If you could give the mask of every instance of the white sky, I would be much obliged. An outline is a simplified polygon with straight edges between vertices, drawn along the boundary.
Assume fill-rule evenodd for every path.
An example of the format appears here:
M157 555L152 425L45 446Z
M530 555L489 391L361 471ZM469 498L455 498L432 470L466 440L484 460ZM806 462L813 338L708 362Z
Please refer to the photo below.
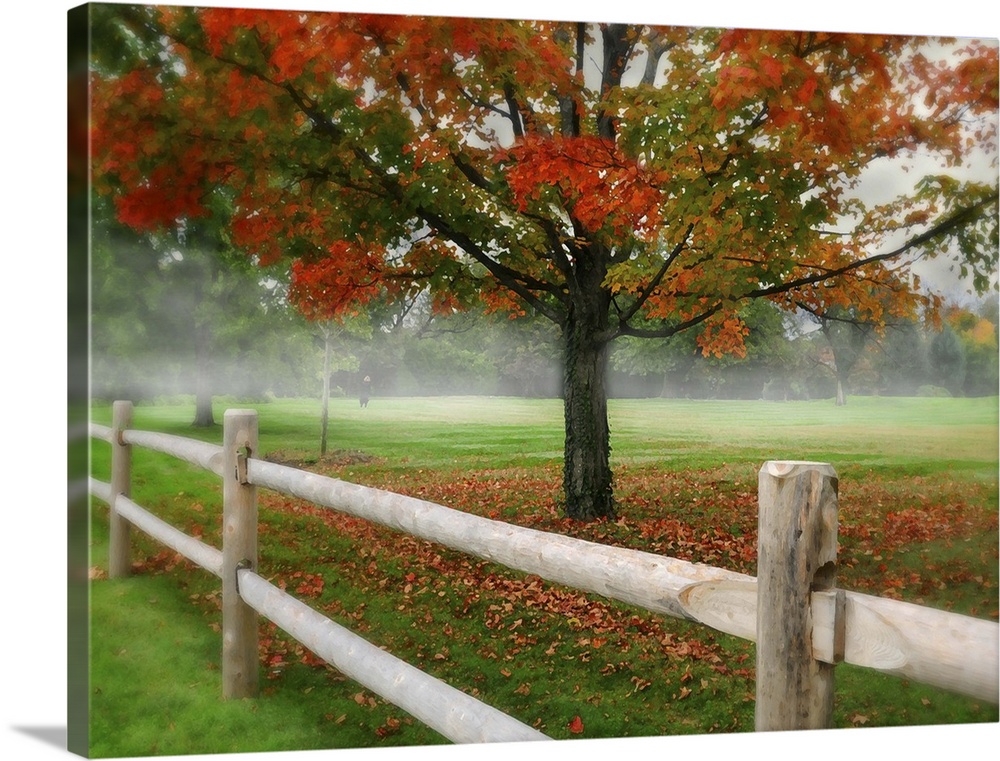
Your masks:
M0 50L5 70L3 110L6 230L4 268L7 291L3 300L3 344L8 357L2 376L6 435L0 439L6 474L4 529L7 544L0 566L8 609L28 613L29 626L5 626L0 652L6 653L0 741L3 756L32 761L67 758L65 750L36 738L39 728L57 736L66 726L66 583L62 437L65 426L66 330L65 291L65 69L64 48L66 11L78 3L49 0L22 0L4 7L4 21L11 32ZM246 0L239 2L218 1L215 5L401 12L443 15L485 15L730 26L999 37L999 4L980 0L892 3L858 0L815 2L716 0L710 3L633 0L601 3L594 0L507 0L494 6L498 13L462 0L338 0ZM1000 724L943 728L871 729L818 733L777 733L715 737L642 738L624 741L575 741L561 749L585 760L625 754L635 758L781 758L797 752L815 761L883 755L932 760L999 746ZM217 759L268 761L358 761L407 759L461 761L469 757L468 747L417 749L185 756L185 761ZM526 745L476 747L477 761L552 760L552 747Z

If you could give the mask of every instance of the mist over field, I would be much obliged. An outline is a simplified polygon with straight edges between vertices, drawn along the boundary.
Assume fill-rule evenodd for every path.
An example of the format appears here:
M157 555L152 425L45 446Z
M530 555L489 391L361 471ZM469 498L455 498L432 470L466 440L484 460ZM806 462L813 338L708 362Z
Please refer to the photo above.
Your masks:
M928 394L979 395L997 393L996 298L987 297L956 308L943 333L915 323L894 326L881 335L860 336L864 343L858 350L842 325L825 331L806 314L791 319L767 308L750 314L747 357L705 357L690 335L667 341L619 341L613 346L606 383L611 397L660 397L781 400L836 397L838 349L848 347L853 353L839 361L852 363L846 378L846 393L887 396ZM326 340L318 326L265 313L231 316L217 312L205 326L178 320L192 311L169 309L165 318L153 311L143 315L108 313L97 303L92 331L91 396L101 399L153 400L203 394L241 398L320 397ZM357 397L363 377L370 376L373 397L462 395L558 397L562 394L561 348L553 329L539 321L492 319L473 313L412 320L396 330L368 330L359 335L340 325L329 328L331 395Z

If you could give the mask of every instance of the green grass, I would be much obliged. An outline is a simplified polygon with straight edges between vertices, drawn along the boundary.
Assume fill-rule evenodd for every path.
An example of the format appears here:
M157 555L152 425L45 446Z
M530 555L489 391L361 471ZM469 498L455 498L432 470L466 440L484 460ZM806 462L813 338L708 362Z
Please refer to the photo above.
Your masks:
M840 586L997 620L997 399L853 399L842 409L828 401L787 403L612 400L610 415L620 521L580 525L559 517L563 421L560 401L456 397L422 399L376 399L367 410L344 398L332 402L329 456L318 458L319 404L309 399L252 405L260 411L260 453L351 481L405 493L510 522L755 573L756 470L768 458L831 461L840 475ZM579 593L365 523L260 491L260 571L332 618L406 660L555 737L615 737L750 731L753 726L753 645L701 627ZM221 701L218 580L140 536L134 538L132 579L106 580L106 508L95 502L92 524L92 748L93 756L168 754L433 744L443 738L311 657L273 625L261 622L262 694L254 700ZM997 707L862 669L840 666L835 721L838 727L996 722ZM220 499L214 477L155 453L134 451L133 498L181 529L218 546ZM222 429L193 430L191 406L136 406L134 426L220 442ZM95 440L92 449L94 477L107 480L108 446ZM109 423L110 408L97 406L94 421ZM581 736L568 731L575 715L584 721Z

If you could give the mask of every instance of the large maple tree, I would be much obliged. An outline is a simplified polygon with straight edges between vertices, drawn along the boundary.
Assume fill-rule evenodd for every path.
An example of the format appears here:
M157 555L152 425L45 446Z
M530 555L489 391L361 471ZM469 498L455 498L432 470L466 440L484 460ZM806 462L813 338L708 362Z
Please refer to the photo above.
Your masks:
M230 9L113 6L95 21L94 169L99 189L113 194L119 220L144 230L210 215L224 217L230 243L263 265L290 264L292 300L306 313L324 319L351 312L370 299L430 293L436 309L449 311L477 303L515 315L530 311L557 324L563 343L565 426L564 495L567 515L586 520L615 515L605 380L610 343L620 336L666 337L693 329L704 352L742 352L745 329L737 313L751 299L769 299L783 308L850 309L872 323L934 305L908 266L919 258L952 257L985 288L997 259L997 182L963 180L955 173L972 154L996 167L998 88L996 43L852 34ZM918 167L929 157L936 162L899 195L868 201L859 188L871 169L891 162Z

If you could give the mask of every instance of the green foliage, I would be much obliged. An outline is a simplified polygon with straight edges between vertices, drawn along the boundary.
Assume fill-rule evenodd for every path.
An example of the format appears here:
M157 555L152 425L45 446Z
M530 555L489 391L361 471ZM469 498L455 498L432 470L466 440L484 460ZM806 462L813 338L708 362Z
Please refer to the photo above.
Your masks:
M998 338L996 314L997 299L987 299L982 302L977 311L963 310L952 316L951 322L959 336L961 342L965 365L965 374L964 393L971 395L989 395L995 393L1000 385L1000 362L998 362Z
M283 395L300 393L316 362L301 321L284 306L280 289L224 244L213 227L189 225L158 235L134 233L104 216L92 229L91 273L92 291L91 333L93 366L92 393L99 397L126 396L145 400L160 394L224 392L259 396L269 390Z
M965 355L960 339L950 325L944 325L942 329L931 339L928 350L928 355L932 377L936 380L937 384L945 387L954 393L960 390L964 385L966 369L965 362Z
M424 393L433 395L462 393L489 394L496 390L494 366L489 357L482 352L459 348L442 341L431 339L424 339L410 344L405 351L403 360L406 371L420 380L414 385Z
M619 374L632 375L659 376L662 384L647 386L649 392L641 395L689 396L731 398L761 398L768 383L777 379L783 380L792 375L799 361L783 315L771 302L757 301L747 304L738 314L748 330L744 340L746 355L742 358L731 355L706 356L698 344L699 330L693 329L659 341L625 338L618 342L612 354L612 365ZM612 386L612 391L629 385L620 378Z

